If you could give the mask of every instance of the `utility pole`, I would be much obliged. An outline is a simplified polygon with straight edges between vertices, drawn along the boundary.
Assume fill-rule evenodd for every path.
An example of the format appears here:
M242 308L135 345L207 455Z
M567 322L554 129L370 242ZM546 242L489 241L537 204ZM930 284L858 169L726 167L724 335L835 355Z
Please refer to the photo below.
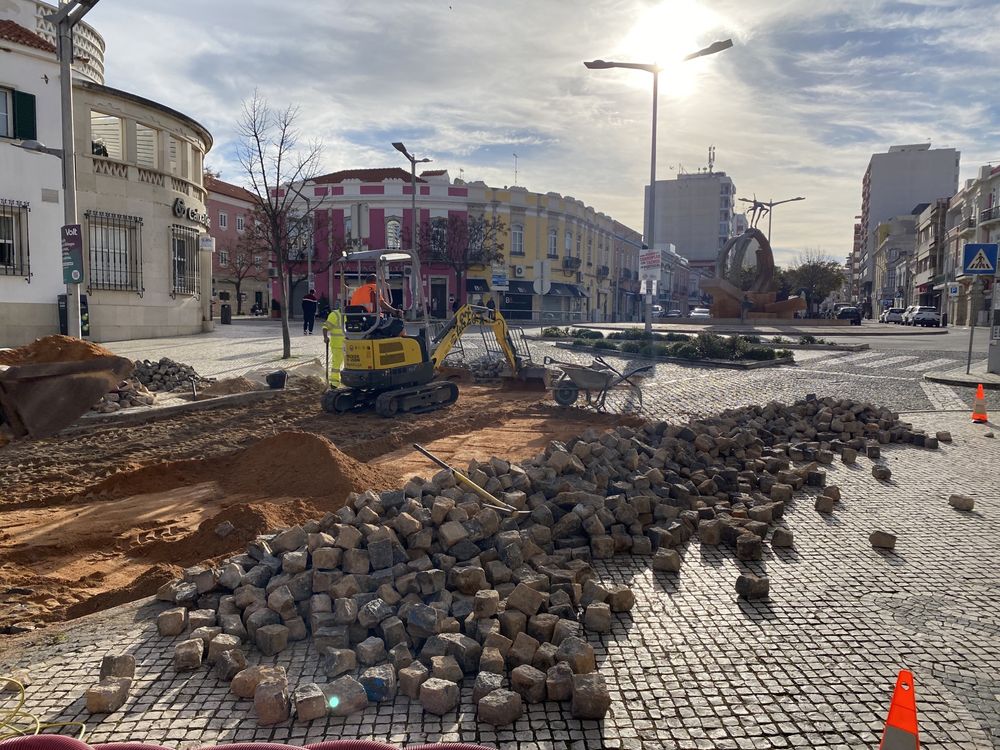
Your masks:
M62 123L62 157L64 204L64 225L78 225L73 107L72 71L73 51L73 28L100 0L70 0L55 13L44 18L54 24L57 30L58 45L57 50L60 67L61 117ZM81 328L80 283L66 285L68 328L69 337L80 338Z

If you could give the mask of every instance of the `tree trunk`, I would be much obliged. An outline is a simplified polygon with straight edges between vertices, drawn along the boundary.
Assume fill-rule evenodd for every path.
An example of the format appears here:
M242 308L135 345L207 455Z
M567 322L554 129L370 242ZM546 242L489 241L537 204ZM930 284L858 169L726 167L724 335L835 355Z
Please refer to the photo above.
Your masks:
M287 288L284 265L278 256L277 268L279 283L282 295L281 306L282 337L283 347L282 359L287 359L291 357L291 347L289 325L289 318L287 294Z
M242 308L242 298L241 291L242 279L237 279L234 285L236 293L237 299L237 308L236 315L243 315Z

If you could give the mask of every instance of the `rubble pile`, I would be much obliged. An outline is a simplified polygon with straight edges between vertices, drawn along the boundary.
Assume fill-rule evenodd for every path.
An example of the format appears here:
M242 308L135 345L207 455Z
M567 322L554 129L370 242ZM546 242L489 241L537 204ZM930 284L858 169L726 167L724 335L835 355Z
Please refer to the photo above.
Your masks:
M154 392L163 391L172 391L182 387L189 388L192 380L199 384L215 382L213 379L201 377L192 366L163 357L155 363L149 360L136 360L134 376L143 386Z
M152 406L155 401L155 395L148 390L139 379L133 377L123 381L113 390L107 394L96 404L92 407L92 411L103 413L109 413L137 406Z
M823 471L837 455L897 441L935 447L938 439L913 429L888 410L850 401L810 397L787 407L776 403L741 409L681 426L658 422L601 433L591 429L567 443L551 442L541 454L519 466L497 458L469 464L467 477L517 513L507 514L462 488L449 471L410 481L403 490L350 495L347 505L321 519L259 538L217 567L196 567L160 589L157 596L176 605L157 616L161 635L186 637L173 651L176 669L198 669L207 661L238 697L253 699L260 724L284 722L294 711L300 720L353 713L402 693L433 714L456 710L462 681L471 678L479 721L498 726L517 721L528 702L569 701L573 717L600 720L610 708L610 696L585 633L610 634L616 615L631 610L636 598L628 586L600 583L591 562L626 552L649 557L654 570L673 575L681 570L680 550L695 535L702 545L723 545L742 561L760 560L766 541L773 547L792 547L794 534L780 522L794 492L809 486L824 500L819 512L830 512L841 496ZM248 666L243 644L251 643L269 657L310 636L329 682L290 687L283 667ZM738 596L751 599L769 596L769 578L744 572L734 584Z

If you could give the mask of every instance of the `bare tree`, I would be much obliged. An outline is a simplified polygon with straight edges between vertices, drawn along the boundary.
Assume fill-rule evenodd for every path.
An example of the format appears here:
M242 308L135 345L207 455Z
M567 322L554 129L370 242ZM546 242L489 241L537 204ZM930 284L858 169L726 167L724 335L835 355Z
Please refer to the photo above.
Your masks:
M448 266L455 272L458 291L457 299L461 302L465 296L465 285L463 281L469 269L478 266L487 266L504 261L504 241L506 234L506 224L497 216L464 216L452 215L446 219L440 218L421 223L418 229L418 251L423 262L436 262ZM403 230L403 245L409 244L408 230Z
M794 290L801 290L806 294L807 312L812 313L815 307L832 293L840 289L845 280L843 264L818 249L806 249L787 272L789 282Z
M282 295L281 312L283 347L283 358L291 357L291 342L288 322L290 296L288 282L291 263L296 263L305 237L311 242L314 216L322 201L302 201L297 190L319 172L323 144L316 141L300 147L300 132L297 127L298 107L290 106L282 110L275 110L255 91L252 97L244 103L238 126L241 140L237 148L238 157L252 190L260 201L261 236L274 262Z
M263 235L260 223L252 218L248 226L235 242L228 243L218 249L224 253L225 262L219 265L221 276L220 281L234 285L237 297L237 315L243 315L242 288L244 281L267 281L267 273L261 261L269 252L269 247Z

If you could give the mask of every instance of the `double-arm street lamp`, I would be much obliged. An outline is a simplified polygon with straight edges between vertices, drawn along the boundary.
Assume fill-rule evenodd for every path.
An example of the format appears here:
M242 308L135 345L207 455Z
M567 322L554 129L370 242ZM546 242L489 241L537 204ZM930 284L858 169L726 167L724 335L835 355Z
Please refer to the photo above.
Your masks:
M765 207L768 209L768 227L767 238L769 245L771 238L772 214L775 206L787 203L806 200L802 196L778 201L760 201L755 198L753 199L739 198L740 201L753 204L754 208Z
M420 261L418 255L417 231L416 194L416 164L430 162L429 158L417 159L410 154L402 142L392 142L393 147L407 158L411 166L411 241L412 259L411 296L413 304L413 320L422 318L421 308L423 304L422 293L422 282Z
M653 77L652 120L649 206L648 232L646 239L647 245L651 250L655 250L655 199L656 165L657 108L658 97L658 76L663 69L656 63L633 63L597 60L583 62L588 69L599 69L622 68L640 70L651 73ZM685 57L685 61L718 53L732 47L733 43L730 38L712 44ZM645 309L645 331L651 332L651 318L652 308L651 293L647 291Z

